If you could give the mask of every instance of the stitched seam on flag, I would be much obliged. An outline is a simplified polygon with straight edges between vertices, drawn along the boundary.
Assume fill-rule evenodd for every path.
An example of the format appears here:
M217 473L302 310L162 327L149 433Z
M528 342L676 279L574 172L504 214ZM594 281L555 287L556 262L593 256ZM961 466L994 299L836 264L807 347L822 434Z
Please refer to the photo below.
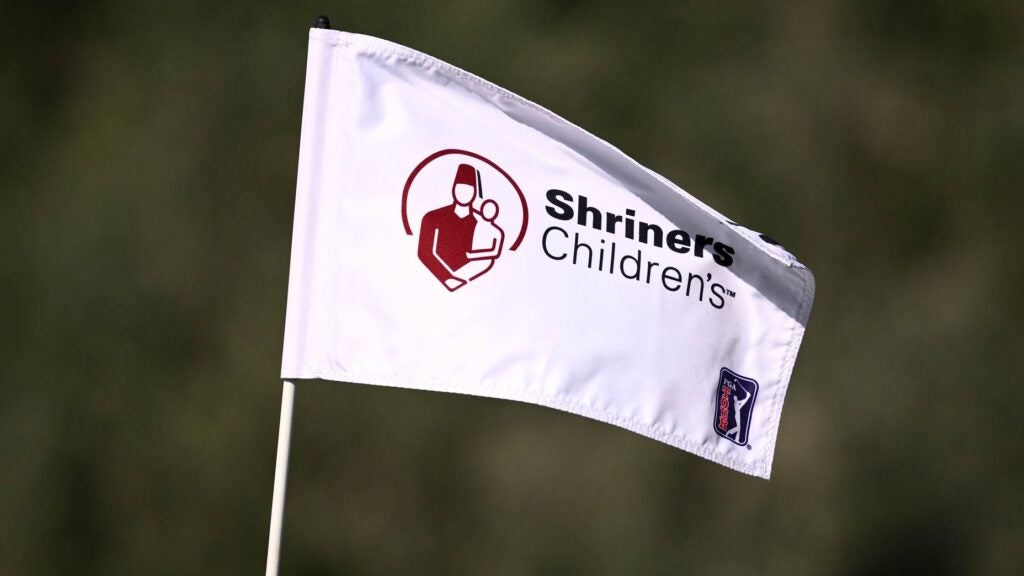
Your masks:
M787 392L791 373L795 363L796 355L803 332L799 327L799 322L794 321L790 329L790 337L785 356L780 366L779 374L777 378L778 386L772 402L772 406L768 429L771 435L766 449L762 465L766 472L770 473L776 445L784 398ZM809 283L804 276L802 283L802 297L797 316L801 317L808 301L808 289Z
M482 384L472 385L444 380L419 378L411 376L327 368L320 366L311 368L300 378L321 378L337 381L448 393L454 393L523 402L555 409L620 427L686 451L735 470L756 476L767 478L767 472L762 465L746 462L715 451L683 436L669 432L657 427L641 423L631 418L616 414L559 396L549 396L523 391L517 386L502 384L487 386Z
M332 134L329 123L333 113L329 103L331 90L339 59L333 50L327 50L330 65L326 77L320 79L328 103L317 102L316 110L325 115L325 121L316 129L324 131L323 140L325 145L314 147L309 160L310 179L317 191L322 188L324 179L322 173L326 165L322 160L322 150L330 149ZM322 251L323 234L314 233L310 249L311 254L310 259L311 265L304 268L307 285L312 286L312 300L314 304L309 307L314 308L315 303L321 300L322 287L314 279L320 267L316 263ZM303 366L310 365L310 356L316 353L310 348L325 340L322 323L317 315L313 315L311 319L306 320L308 330L314 337L305 336L302 340L302 350ZM323 212L318 205L313 211L311 230L318 231L322 227ZM331 46L336 45L328 39L311 33L310 38ZM311 195L314 191L310 190L306 193ZM297 190L296 196L302 192ZM282 371L282 378L286 378ZM303 114L309 113L304 110Z
M327 101L323 107L325 136L322 150L334 150L335 132L332 128L335 115L334 108L331 104L334 97L333 87L341 59L334 50L327 51L331 59L330 70L327 80ZM317 344L328 341L325 332L325 323L320 316L314 315L314 327L313 331L318 337L314 340ZM318 260L323 251L324 233L315 233L314 262ZM314 303L321 302L325 300L323 283L311 281L311 285L315 287ZM315 230L318 232L323 229L324 210L319 205L315 215L316 221ZM317 169L321 171L326 169L327 163L321 158L317 158ZM317 180L321 190L326 179L322 177ZM320 267L314 265L312 274ZM306 348L307 354L311 353L308 345Z
M813 278L808 271L802 275L802 300L797 314L797 318L793 320L790 340L784 360L781 365L778 379L779 385L773 401L772 412L769 424L770 437L763 461L763 467L766 474L770 475L771 467L773 462L784 399L786 395L799 348L805 332L810 303L813 302L814 288Z

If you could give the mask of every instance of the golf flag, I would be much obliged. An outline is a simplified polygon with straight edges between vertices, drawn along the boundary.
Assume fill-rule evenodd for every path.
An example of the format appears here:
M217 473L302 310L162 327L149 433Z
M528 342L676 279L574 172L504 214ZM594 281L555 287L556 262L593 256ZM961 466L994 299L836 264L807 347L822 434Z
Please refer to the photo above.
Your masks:
M416 51L378 38L315 28L310 33L282 370L283 379L320 379L460 393L534 403L616 425L752 475L769 478L784 398L813 300L814 283L810 271L770 239L733 222L605 142L543 108L474 75Z

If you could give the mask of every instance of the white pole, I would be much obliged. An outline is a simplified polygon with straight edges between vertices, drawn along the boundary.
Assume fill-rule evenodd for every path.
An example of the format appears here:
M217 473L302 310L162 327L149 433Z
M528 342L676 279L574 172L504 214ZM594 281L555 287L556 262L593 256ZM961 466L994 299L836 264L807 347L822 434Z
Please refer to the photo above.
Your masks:
M277 576L279 563L286 489L286 485L295 385L289 381L284 381L276 465L267 560L266 576Z

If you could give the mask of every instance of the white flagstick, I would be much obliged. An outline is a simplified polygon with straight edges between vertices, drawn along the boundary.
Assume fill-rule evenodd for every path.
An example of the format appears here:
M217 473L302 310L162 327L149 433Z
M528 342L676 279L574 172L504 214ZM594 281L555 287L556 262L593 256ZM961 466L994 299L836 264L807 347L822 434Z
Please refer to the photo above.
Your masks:
M276 466L271 517L266 576L277 576L279 563L286 488L286 483L295 387L293 383L284 380Z
M267 561L266 576L277 576L279 567L286 490L286 486L295 385L286 379L283 383L283 391L275 476L272 505ZM326 16L322 15L316 18L313 28L330 29L330 19Z

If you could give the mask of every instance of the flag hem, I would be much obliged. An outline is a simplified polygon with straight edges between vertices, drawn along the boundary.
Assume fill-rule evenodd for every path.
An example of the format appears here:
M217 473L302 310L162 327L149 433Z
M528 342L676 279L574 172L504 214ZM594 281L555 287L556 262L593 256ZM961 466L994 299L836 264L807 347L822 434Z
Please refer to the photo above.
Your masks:
M805 333L815 293L816 286L813 275L810 270L801 265L802 271L799 275L802 282L802 294L800 306L797 313L797 318L793 322L793 330L784 360L781 364L778 379L778 391L773 400L770 418L768 424L768 428L771 432L765 454L763 466L766 472L766 479L770 478L781 418L781 414L798 353Z
M652 426L646 425L629 418L609 413L572 400L513 390L512 386L502 384L494 387L485 387L479 384L470 385L410 378L389 374L361 371L333 370L321 368L301 371L301 376L281 377L288 380L301 379L322 379L340 382L409 389L433 392L451 393L515 401L551 408L622 428L691 453L734 470L769 480L770 472L763 464L752 465L713 451L682 437Z

